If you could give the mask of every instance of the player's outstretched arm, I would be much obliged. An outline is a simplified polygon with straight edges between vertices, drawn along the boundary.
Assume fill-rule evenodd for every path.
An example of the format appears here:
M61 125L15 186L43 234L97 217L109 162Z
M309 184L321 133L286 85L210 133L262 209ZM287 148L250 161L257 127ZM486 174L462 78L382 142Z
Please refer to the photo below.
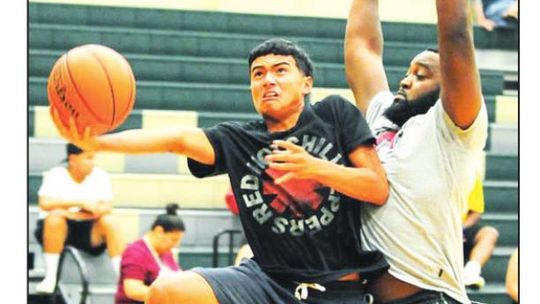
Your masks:
M339 192L356 199L379 205L385 203L388 195L388 185L385 173L380 163L374 147L364 146L360 146L350 153L349 158L355 167L346 167L312 156L302 147L287 141L279 140L275 140L273 154L266 156L270 168L288 172L273 182L279 184L291 179L312 179L332 188Z
M97 151L118 152L132 154L157 153L163 153L170 152L184 155L204 164L212 165L215 161L215 155L214 150L205 133L200 128L188 127L175 127L163 129L138 129L128 130L112 134L97 136L90 136L90 128L86 128L82 137L78 132L73 119L70 119L70 129L64 128L60 120L56 111L52 110L51 114L59 132L66 139L84 150Z
M389 89L387 80L383 65L383 38L378 9L378 0L353 0L350 10L346 29L345 40L345 61L346 77L355 97L357 106L365 115L369 103L374 96L378 93Z
M472 125L478 114L481 107L482 98L479 73L476 65L470 13L469 0L437 0L438 33L441 75L441 97L444 109L455 124L464 130Z

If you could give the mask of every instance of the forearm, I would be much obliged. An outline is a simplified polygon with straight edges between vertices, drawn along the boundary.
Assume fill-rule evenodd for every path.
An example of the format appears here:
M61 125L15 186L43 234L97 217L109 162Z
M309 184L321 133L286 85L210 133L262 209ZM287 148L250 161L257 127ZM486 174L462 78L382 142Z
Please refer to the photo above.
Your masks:
M364 113L366 113L368 105L374 95L381 91L388 90L388 86L382 60L383 56L383 36L378 11L378 0L356 0L352 2L346 29L344 49L346 78L354 94L357 106Z
M446 37L452 37L461 36L467 39L473 36L469 37L471 28L469 22L469 4L468 0L437 0L436 2L438 21L438 31L439 39Z
M378 205L385 204L389 190L387 180L378 174L374 170L367 168L358 168L341 166L318 158L318 170L314 178L319 182L334 189L339 192L353 198Z
M127 297L133 300L140 301L145 301L150 289L149 286L144 285L142 281L130 279L126 279L124 282L124 289Z
M183 155L208 165L214 164L215 158L214 149L204 131L200 128L188 127L174 127L176 128L158 129L143 129L129 130L113 134L100 136L88 139L85 143L90 146L89 149L93 150L115 152L120 152L132 154L155 153L164 153L169 152Z
M380 23L378 9L379 11L378 0L353 0L350 10L346 28L345 41L345 46L347 51L354 51L359 45L370 51L382 55L383 47L383 38L381 25Z
M94 148L99 151L120 152L133 154L175 152L181 149L181 142L183 130L180 128L171 128L169 129L138 129L128 130L112 134L95 137L95 143Z
M444 109L454 123L462 129L468 128L475 120L480 109L482 100L479 73L476 64L471 24L470 24L468 0L437 0L438 32L441 78L441 97Z
M45 211L50 211L56 209L66 209L66 210L72 207L82 207L83 203L78 201L66 200L60 200L52 198L46 197L41 197L41 195L38 199L38 204L41 209Z

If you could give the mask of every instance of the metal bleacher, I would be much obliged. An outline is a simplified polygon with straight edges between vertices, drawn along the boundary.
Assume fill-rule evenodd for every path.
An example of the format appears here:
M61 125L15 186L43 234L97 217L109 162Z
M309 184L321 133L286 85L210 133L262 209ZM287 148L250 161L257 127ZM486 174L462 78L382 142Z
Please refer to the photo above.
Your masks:
M34 269L29 270L31 294L35 283L43 274L44 268L40 247L34 239L33 232L38 215L37 194L44 171L60 163L65 156L65 141L58 136L48 115L46 88L48 75L56 59L70 48L87 43L105 44L124 54L132 66L137 80L137 98L134 110L119 130L134 128L150 128L171 124L205 127L229 120L247 121L257 116L251 102L246 60L249 50L267 38L284 37L297 42L308 51L315 63L315 88L312 99L335 93L352 98L345 79L343 60L343 40L346 20L341 19L173 10L29 2L29 70L28 94L29 142L29 250L35 253ZM221 229L240 229L240 221L225 208L224 197L230 181L224 176L200 180L188 174L184 157L168 154L133 156L103 153L97 156L97 164L111 173L115 193L114 214L121 222L127 240L133 240L149 229L150 223L169 201L179 202L182 208L179 212L186 224L187 230L179 252L179 260L183 269L212 265L212 236ZM508 258L518 243L518 180L517 115L518 99L512 91L517 81L517 62L501 67L488 60L480 60L482 86L489 115L489 135L485 156L485 189L486 211L481 222L497 227L500 234L498 245L492 258L483 270L487 284L482 290L470 290L471 299L492 304L506 304L511 302L505 293L504 280ZM436 29L434 25L396 22L384 22L383 27L385 39L385 63L391 88L396 88L411 58L423 49L436 45ZM517 35L507 31L486 32L475 27L475 44L484 59L493 54L517 54ZM92 270L90 274L92 303L113 303L116 282L105 274L105 256L97 259L83 257ZM218 257L226 263L226 254ZM65 278L76 276L68 273Z

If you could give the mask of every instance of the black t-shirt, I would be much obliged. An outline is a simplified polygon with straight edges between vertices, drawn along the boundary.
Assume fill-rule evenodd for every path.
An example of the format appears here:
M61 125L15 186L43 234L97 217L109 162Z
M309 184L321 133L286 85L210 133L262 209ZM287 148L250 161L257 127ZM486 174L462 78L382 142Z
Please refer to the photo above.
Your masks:
M301 282L314 282L323 283L334 280L348 273L358 272L367 277L386 269L387 265L380 252L365 252L360 249L360 215L362 202L348 197L312 180L291 180L280 185L274 185L273 179L285 173L269 169L263 157L271 153L270 143L277 139L288 140L302 147L312 155L339 164L352 167L348 155L361 145L373 145L375 140L364 118L355 106L339 96L330 96L312 106L307 103L295 126L287 131L269 133L263 119L247 123L226 122L204 130L215 151L215 163L212 167L189 159L189 167L194 176L201 177L228 173L239 209L241 221L250 246L254 253L254 258L265 272L276 279L284 279Z

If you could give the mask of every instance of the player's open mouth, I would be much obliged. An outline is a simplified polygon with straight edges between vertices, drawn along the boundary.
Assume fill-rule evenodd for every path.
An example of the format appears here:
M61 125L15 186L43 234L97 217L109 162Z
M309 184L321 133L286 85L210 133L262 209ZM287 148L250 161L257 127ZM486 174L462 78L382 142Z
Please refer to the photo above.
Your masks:
M277 99L279 95L277 92L273 91L268 91L270 92L266 92L263 96L263 101L271 100L273 99Z

